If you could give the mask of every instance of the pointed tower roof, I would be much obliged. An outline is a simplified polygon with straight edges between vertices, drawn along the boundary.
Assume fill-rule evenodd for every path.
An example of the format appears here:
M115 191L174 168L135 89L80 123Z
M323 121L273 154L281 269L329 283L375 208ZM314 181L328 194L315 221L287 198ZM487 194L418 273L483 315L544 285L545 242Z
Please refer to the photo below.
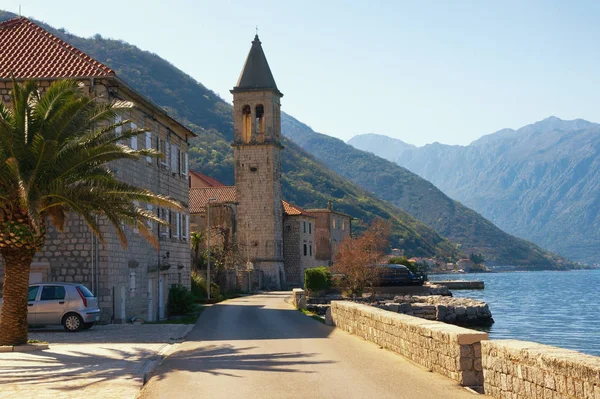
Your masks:
M278 89L261 45L258 35L255 35L252 45L237 83L231 93L247 91L273 90L281 96L284 96Z

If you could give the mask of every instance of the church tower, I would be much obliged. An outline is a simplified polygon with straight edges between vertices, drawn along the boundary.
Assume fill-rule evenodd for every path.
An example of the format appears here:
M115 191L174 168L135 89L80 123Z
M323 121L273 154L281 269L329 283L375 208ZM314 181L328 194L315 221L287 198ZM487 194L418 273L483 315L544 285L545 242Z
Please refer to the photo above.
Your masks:
M254 264L254 268L263 270L264 283L267 288L280 290L285 283L285 275L283 263L283 219L281 177L281 149L280 99L283 95L278 89L270 69L259 39L256 34L237 84L231 91L233 95L234 115L234 153L235 183L237 198L237 241L245 258Z

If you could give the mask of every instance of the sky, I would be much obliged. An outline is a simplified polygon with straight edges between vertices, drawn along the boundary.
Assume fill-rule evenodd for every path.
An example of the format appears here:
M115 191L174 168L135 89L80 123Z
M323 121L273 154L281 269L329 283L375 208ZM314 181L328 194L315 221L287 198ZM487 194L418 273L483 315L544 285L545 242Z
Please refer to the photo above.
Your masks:
M596 122L600 121L600 50L600 2L594 1L423 1L377 0L317 1L149 0L103 0L101 7L84 5L89 1L55 0L2 0L0 8L17 13L21 4L22 15L37 19L80 36L89 37L94 35L123 40L161 56L231 103L230 90L237 81L257 26L260 38L279 89L283 92L282 109L319 132L345 140L362 133L384 134L418 146L434 142L465 145L484 135L506 128L518 128L553 115L565 119L581 118Z

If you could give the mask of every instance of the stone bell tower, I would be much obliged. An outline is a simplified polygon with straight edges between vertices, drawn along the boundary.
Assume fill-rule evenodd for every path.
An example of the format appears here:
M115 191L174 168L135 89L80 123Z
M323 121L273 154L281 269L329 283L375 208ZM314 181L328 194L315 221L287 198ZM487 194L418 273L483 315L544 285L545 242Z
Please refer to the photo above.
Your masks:
M264 273L263 280L265 287L271 289L281 289L285 284L285 275L283 263L283 220L281 177L281 149L280 99L283 95L278 89L270 69L259 39L256 34L237 84L232 90L234 109L234 154L235 182L238 205L237 210L237 241L244 257Z

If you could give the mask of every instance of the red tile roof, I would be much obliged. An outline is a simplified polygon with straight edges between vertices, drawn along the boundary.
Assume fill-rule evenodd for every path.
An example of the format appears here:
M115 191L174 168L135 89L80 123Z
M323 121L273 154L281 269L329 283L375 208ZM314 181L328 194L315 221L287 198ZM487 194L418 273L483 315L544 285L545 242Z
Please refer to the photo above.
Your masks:
M195 171L190 170L190 174L196 177L201 180L206 184L211 187L224 187L224 184L211 177Z
M314 216L313 216L308 213L303 209L284 200L282 200L283 210L285 215L291 216L295 216L302 215L302 216L314 218Z
M191 188L190 191L190 199L189 210L191 214L197 214L206 212L206 207L209 202L209 199L215 198L217 200L210 202L214 204L236 203L237 199L235 186L224 186L220 187L213 187Z
M48 32L27 18L19 17L0 23L0 79L9 79L13 75L18 79L103 77L116 75L114 71L76 48Z

